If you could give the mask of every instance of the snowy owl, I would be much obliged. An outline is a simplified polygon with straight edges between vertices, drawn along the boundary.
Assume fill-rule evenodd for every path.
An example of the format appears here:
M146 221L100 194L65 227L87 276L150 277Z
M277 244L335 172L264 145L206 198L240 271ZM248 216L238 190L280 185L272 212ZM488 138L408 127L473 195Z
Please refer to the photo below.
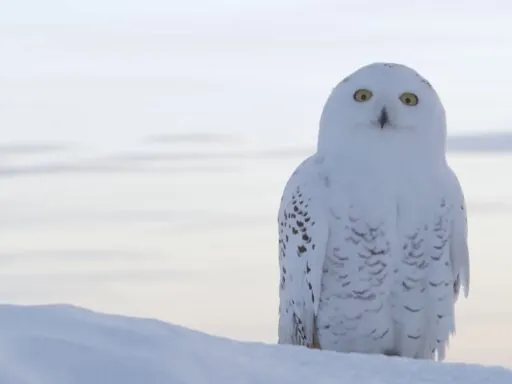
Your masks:
M285 186L278 213L279 263L280 272L278 342L336 351L391 355L421 359L443 360L450 335L455 331L454 308L461 286L467 298L469 290L469 258L467 240L467 214L463 193L457 177L447 163L445 154L446 124L444 108L432 85L413 69L400 64L374 63L360 68L337 85L328 98L321 114L316 152L297 167Z

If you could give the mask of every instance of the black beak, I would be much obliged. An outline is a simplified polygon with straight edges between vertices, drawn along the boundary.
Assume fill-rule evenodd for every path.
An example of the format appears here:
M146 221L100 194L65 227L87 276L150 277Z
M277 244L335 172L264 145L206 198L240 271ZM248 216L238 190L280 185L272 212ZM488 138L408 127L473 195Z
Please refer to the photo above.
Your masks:
M382 108L378 121L381 127L381 129L385 126L383 125L389 124L389 117L386 108Z

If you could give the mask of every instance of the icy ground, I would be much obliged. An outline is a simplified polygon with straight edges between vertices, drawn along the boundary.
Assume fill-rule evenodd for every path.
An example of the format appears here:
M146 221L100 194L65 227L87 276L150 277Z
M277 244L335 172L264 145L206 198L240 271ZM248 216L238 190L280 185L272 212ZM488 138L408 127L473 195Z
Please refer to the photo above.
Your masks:
M211 336L155 320L102 314L80 308L64 305L30 306L1 305L0 310L0 384L126 384L223 383L247 383L284 384L291 383L424 384L484 383L501 384L512 384L512 371L497 367L414 361L376 356L348 355L308 350L304 348L240 342Z

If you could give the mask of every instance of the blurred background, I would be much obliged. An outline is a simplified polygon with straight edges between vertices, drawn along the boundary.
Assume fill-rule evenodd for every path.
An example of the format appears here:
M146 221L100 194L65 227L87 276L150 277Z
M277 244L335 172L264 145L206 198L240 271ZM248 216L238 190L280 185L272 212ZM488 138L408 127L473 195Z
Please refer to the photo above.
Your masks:
M0 0L0 302L22 304L69 303L107 312L156 318L239 340L277 341L278 270L276 213L284 184L300 160L314 151L320 111L332 87L347 74L370 61L391 61L411 65L432 82L446 106L449 126L449 162L458 174L468 201L472 280L470 298L457 303L457 332L448 352L448 360L512 366L511 246L508 220L512 212L512 143L510 87L512 83L512 2L492 0L469 2L290 0L180 0L91 0L84 2L65 0Z

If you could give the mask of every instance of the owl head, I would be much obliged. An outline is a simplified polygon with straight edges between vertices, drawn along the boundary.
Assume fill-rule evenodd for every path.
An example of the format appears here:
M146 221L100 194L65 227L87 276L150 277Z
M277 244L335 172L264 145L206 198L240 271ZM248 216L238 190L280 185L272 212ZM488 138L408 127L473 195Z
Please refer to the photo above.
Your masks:
M429 82L414 70L404 65L387 63L373 63L359 69L337 84L331 93L322 111L318 141L318 151L332 155L352 153L356 156L364 156L371 153L386 156L399 150L406 162L408 157L421 157L444 158L446 135L446 121L444 108L437 94Z

